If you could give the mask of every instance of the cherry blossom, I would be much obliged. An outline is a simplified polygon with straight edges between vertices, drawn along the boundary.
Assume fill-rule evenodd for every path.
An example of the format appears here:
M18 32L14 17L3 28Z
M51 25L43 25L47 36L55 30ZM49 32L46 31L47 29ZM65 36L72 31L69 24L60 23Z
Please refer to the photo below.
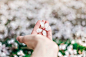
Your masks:
M44 24L44 22L40 22L41 26L38 30L37 28L37 33L41 33L41 31L43 35L46 36L48 34L46 32L50 30L49 24L47 23Z
M10 39L12 40L8 40L8 44L13 44L15 40L16 39Z
M25 55L21 49L18 53L17 51L17 55L21 56L21 57L25 56Z
M1 53L0 57L9 57L7 56L11 53L7 50L9 48L5 46L7 45L1 43L0 41L0 55Z
M19 57L16 55L14 55L14 57Z

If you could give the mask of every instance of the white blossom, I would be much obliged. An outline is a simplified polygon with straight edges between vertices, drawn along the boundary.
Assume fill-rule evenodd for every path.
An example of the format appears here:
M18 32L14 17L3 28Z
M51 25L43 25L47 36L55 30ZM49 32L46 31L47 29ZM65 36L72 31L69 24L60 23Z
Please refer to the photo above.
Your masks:
M47 23L44 24L44 22L40 22L41 28L39 28L37 29L37 33L41 33L41 31L43 35L46 36L48 34L46 32L50 30L49 24Z
M59 47L60 50L65 50L67 45L65 44L61 44Z
M16 55L14 55L14 57L19 57Z
M17 55L21 56L25 56L25 55L21 49L18 53L17 51Z
M73 40L72 39L71 44L74 44L75 42L75 40Z
M77 50L73 50L73 53L76 54L77 54Z
M69 53L68 50L67 52L66 50L65 53L68 57Z
M43 35L46 36L46 31L43 30Z
M15 40L13 39L9 40L8 39L8 44L10 44L14 43Z
M58 56L62 56L61 52L58 52Z
M40 29L37 29L38 34L39 33L42 32L42 29L38 28Z
M0 53L1 55L0 56L3 57L9 57L7 56L11 53L7 50L9 48L5 46L7 45L1 43L0 41Z

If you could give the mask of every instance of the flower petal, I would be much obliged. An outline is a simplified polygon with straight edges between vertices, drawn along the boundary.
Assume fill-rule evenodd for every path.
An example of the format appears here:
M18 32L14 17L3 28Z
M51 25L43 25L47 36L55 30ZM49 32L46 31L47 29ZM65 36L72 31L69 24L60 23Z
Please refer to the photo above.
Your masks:
M41 31L43 30L39 28L38 30L37 28L37 33L43 32Z
M40 22L41 26L41 28L44 28L44 22Z
M46 35L46 31L44 29L43 32L42 32L45 37Z
M47 23L45 23L45 28L48 28L49 26L49 24Z
M49 31L51 28L48 26L48 27L44 29L47 31Z

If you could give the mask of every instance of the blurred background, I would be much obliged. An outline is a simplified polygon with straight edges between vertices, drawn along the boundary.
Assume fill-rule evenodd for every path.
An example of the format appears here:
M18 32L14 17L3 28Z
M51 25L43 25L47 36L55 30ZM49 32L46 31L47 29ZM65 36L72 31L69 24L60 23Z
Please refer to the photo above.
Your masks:
M31 32L34 27L35 23L39 20L48 20L52 29L53 38L53 42L54 40L59 46L59 51L58 56L61 57L86 57L86 0L0 0L0 57L30 57L30 56L32 52L32 50L28 49L27 49L26 45L21 43L17 42L16 37L20 35L26 35L31 34Z

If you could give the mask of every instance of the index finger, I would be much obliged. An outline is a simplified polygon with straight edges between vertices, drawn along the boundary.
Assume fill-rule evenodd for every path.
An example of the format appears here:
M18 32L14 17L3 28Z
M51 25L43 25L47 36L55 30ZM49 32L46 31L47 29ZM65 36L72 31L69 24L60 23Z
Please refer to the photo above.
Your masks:
M31 34L37 34L37 30L40 26L40 24L41 20L37 21L37 22Z

